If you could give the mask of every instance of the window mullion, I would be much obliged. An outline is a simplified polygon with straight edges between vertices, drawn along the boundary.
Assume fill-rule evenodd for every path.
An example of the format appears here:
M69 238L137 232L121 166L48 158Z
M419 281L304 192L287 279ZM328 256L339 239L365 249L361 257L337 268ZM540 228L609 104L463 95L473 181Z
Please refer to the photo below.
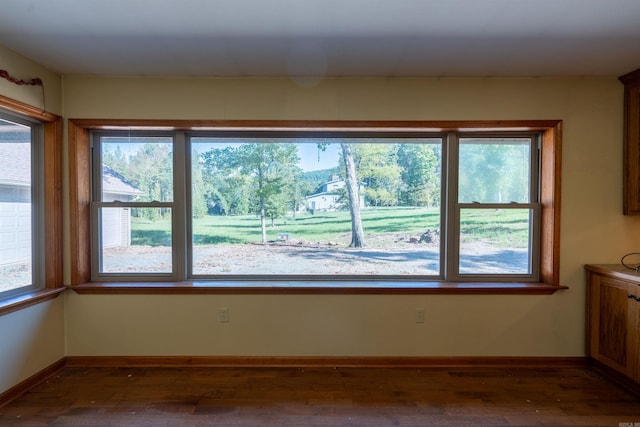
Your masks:
M458 209L472 208L473 209L501 209L520 208L524 208L535 209L540 205L537 203L525 203L511 202L509 203L458 203L457 206Z
M45 283L45 271L44 267L45 263L46 255L45 251L46 245L41 236L45 236L44 227L44 217L46 210L44 192L45 175L44 170L44 147L42 146L43 138L42 134L43 130L40 126L32 126L32 201L34 208L32 208L32 261L32 272L33 276L32 287L36 288Z
M186 224L189 210L187 206L189 188L187 185L188 179L186 176L188 168L187 165L186 144L184 132L177 132L174 136L174 188L175 188L173 201L175 214L172 216L174 233L173 234L173 246L172 253L174 265L174 273L179 280L186 280L187 270L187 228Z
M176 202L159 202L155 201L149 202L131 202L113 201L107 202L99 201L95 201L91 203L98 208L111 207L118 207L141 208L176 208Z
M90 151L91 157L91 196L90 200L91 230L91 253L96 255L91 257L91 277L95 279L100 273L102 263L101 238L101 228L99 210L98 204L101 203L102 187L101 177L102 159L100 145L100 133L92 134Z
M184 253L186 254L185 265L185 280L192 278L193 274L193 196L193 149L191 141L192 134L183 133L185 151L184 152L185 158L184 163L185 189L185 204L184 208L185 216L185 220L183 228L185 233L185 241L184 239L185 248Z
M533 149L531 150L530 169L531 173L530 202L536 203L540 203L540 188L542 169L540 159L542 148L541 134L533 136Z
M457 204L458 198L458 137L456 133L452 132L447 134L446 141L447 149L443 150L446 154L443 160L443 165L446 174L444 182L445 190L445 202L441 204L445 210L443 214L444 232L445 238L443 243L444 273L444 279L450 281L458 279L458 275L457 268L459 252L459 244L458 240L459 232L459 213Z

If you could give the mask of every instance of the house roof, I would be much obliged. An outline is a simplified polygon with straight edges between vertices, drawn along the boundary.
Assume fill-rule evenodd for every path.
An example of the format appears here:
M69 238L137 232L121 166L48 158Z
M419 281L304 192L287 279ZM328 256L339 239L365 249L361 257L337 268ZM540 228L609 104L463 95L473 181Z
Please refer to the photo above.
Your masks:
M58 73L141 76L358 76L477 76L619 76L640 67L640 0L305 0L209 0L62 0L37 2L33 0L3 0L0 18L0 43Z
M0 142L0 183L2 185L15 186L29 186L31 179L30 144L13 142ZM117 172L105 165L103 171L103 191L111 194L134 195L140 195L145 194Z
M305 199L309 199L321 197L328 197L326 196L333 197L340 197L340 194L338 194L334 192L318 192L320 193L316 193L305 196Z
M145 194L144 192L138 189L123 176L108 166L103 164L103 170L102 191L105 193L137 196Z

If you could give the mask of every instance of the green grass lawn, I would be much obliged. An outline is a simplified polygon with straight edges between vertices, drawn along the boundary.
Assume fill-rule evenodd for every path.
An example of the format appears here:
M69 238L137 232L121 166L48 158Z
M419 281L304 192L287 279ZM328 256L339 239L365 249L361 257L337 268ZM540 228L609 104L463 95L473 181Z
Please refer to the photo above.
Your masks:
M276 240L279 233L288 233L289 239L298 241L350 243L351 223L349 211L332 212L300 213L295 219L291 216L276 219L272 228L270 219L267 220L267 240ZM516 247L526 247L528 239L528 211L524 210L502 209L504 210L470 210L463 214L461 227L464 234L468 234L474 238L484 239L494 244ZM403 236L418 235L429 229L439 229L440 217L440 208L390 208L367 208L362 210L363 225L365 236L369 238L377 235L394 233ZM193 220L194 244L229 244L261 241L260 220L256 215L234 216L207 216ZM132 218L132 245L170 245L170 220L151 221Z
M351 223L349 211L338 212L316 212L316 214L304 213L298 214L295 219L291 216L285 218L275 219L273 228L269 219L267 221L267 240L276 240L279 233L287 233L290 239L325 242L330 241L342 241L347 237L350 241ZM439 223L439 209L422 209L374 208L362 210L363 226L367 235L381 233L395 233L400 232L409 234L437 228ZM234 217L216 216L208 216L195 220L193 233L195 244L256 242L261 240L260 221L256 215Z

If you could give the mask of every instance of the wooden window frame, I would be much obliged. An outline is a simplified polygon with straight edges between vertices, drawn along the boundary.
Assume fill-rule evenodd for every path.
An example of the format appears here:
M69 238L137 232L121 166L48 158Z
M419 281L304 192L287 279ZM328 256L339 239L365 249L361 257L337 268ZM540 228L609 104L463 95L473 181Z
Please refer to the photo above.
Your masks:
M0 300L0 316L8 313L35 304L55 298L64 290L63 275L63 215L62 192L62 140L62 118L56 115L10 98L0 95L0 107L4 110L42 123L44 128L44 148L43 152L44 160L44 213L44 234L43 238L45 259L39 261L44 263L44 283L42 288L29 292L13 296Z
M224 293L232 294L301 293L317 294L336 293L388 294L415 293L514 294L550 294L564 287L559 284L560 189L562 121L558 120L474 121L276 121L156 120L68 119L70 226L70 259L72 288L79 293L172 294L191 294ZM538 283L450 282L377 282L369 287L349 287L348 282L339 286L312 285L299 287L240 284L229 281L195 281L158 283L140 282L91 282L91 237L90 204L91 198L90 131L114 129L129 129L159 128L175 130L225 130L248 131L252 130L323 131L369 131L373 130L441 132L454 131L537 131L541 133L540 174L540 195L542 227L540 241L540 279Z

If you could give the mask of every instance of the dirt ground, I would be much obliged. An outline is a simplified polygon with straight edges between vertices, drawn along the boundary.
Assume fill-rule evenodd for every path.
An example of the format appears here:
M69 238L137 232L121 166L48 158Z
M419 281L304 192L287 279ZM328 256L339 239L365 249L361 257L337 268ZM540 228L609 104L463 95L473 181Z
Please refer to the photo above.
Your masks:
M349 248L345 242L312 242L299 240L275 241L264 244L252 243L225 245L195 246L193 253L194 265L193 275L307 275L311 276L370 275L437 275L439 270L439 242L419 243L407 236L387 235L369 239L365 248ZM527 254L525 250L511 249L498 249L476 242L472 245L466 245L462 250L461 271L467 273L522 273L527 271ZM105 250L105 258L111 272L170 271L170 248L132 246Z
M370 239L366 248L349 248L345 242L314 242L295 240L270 242L266 244L252 243L225 245L198 246L194 248L194 275L283 275L313 276L384 275L419 276L437 275L439 267L439 242L420 243L408 236L386 235ZM522 273L527 271L527 252L522 249L498 249L478 242L462 247L461 268L462 273ZM171 272L171 258L170 247L129 246L105 249L105 272ZM30 280L30 263L0 267L0 292L23 285Z
M249 244L230 246L219 246L199 247L194 253L194 274L246 274L305 275L378 275L437 274L438 264L438 248L413 245L400 248L379 248L375 247L355 248L326 244L290 243Z
M0 292L17 288L15 287L23 286L31 282L31 263L29 262L0 266Z

